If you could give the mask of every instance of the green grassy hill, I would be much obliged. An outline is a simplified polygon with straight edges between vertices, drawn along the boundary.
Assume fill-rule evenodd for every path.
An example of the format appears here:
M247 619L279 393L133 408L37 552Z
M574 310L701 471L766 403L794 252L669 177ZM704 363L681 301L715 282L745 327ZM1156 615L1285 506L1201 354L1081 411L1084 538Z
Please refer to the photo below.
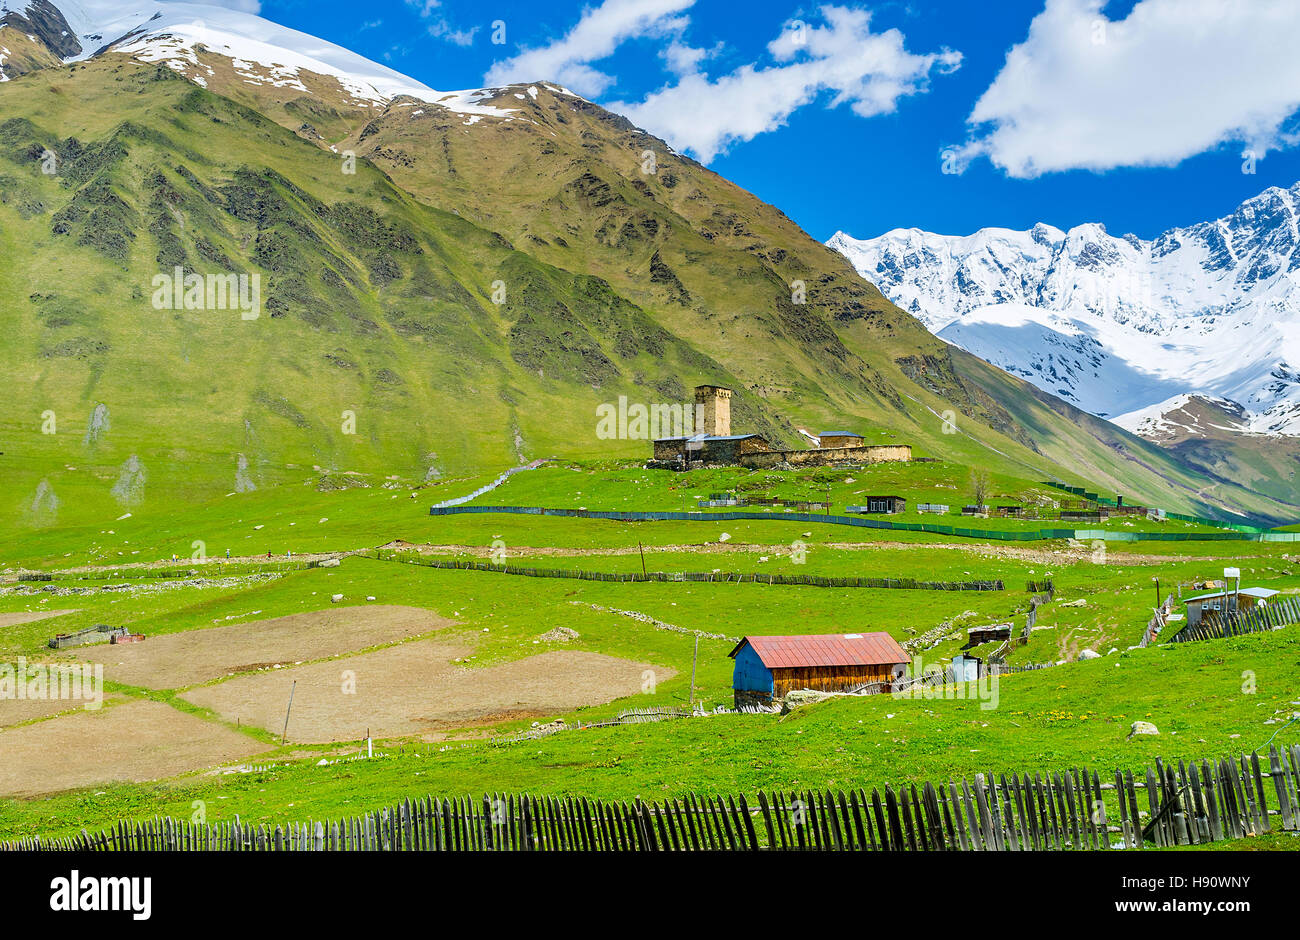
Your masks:
M0 373L16 404L0 413L0 457L9 486L0 507L3 530L102 525L128 512L176 512L198 503L290 482L344 487L359 473L411 483L495 470L543 455L645 457L647 441L598 439L595 407L623 395L640 402L683 402L698 381L734 387L734 426L794 443L798 426L848 425L876 440L907 440L927 454L1028 479L1065 477L1173 508L1213 512L1221 505L1275 520L1295 518L1290 505L1188 471L1159 449L1100 422L1081 421L1011 377L945 346L779 212L602 109L542 86L536 97L502 88L493 100L520 113L466 126L462 115L398 100L380 114L332 111L316 122L332 136L291 132L330 102L310 95L275 101L243 88L237 101L198 87L168 70L111 54L72 66L37 68L0 87L0 286L6 330ZM201 274L260 276L260 317L244 320L238 310L158 308L155 279L178 268ZM352 174L340 153L352 148L360 154ZM57 173L44 173L46 151L57 155ZM808 303L792 302L795 281L802 282ZM645 152L655 154L655 173L642 173Z

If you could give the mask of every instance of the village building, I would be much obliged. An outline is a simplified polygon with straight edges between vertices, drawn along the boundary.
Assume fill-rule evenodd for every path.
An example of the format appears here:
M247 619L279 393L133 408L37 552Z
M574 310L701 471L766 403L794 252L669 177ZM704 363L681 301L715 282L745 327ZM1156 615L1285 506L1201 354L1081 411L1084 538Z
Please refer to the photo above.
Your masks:
M866 445L861 435L848 431L825 432L816 439L819 446L792 450L778 448L761 435L754 433L733 434L731 419L732 390L721 386L701 385L694 389L696 422L694 433L654 439L649 468L685 470L711 466L741 466L753 469L762 469L903 461L912 460L910 445Z
M847 512L867 514L895 514L905 512L906 508L906 498L890 495L884 496L867 496L865 504L858 506L849 506L845 508Z
M818 435L819 448L853 447L863 446L863 439L862 435L846 431L834 431L830 432L823 432Z
M735 706L769 705L796 689L836 692L857 691L876 683L891 683L905 675L909 657L896 640L884 631L863 634L784 636L745 636L729 655L736 661L733 673L733 693Z
M1243 588L1239 590L1228 589L1181 599L1186 611L1186 623L1193 626L1208 618L1225 613L1232 613L1267 606L1268 600L1280 592L1265 588Z
M1010 639L1014 625L1008 622L976 626L967 629L968 640L964 648L968 649L988 642L1003 641Z

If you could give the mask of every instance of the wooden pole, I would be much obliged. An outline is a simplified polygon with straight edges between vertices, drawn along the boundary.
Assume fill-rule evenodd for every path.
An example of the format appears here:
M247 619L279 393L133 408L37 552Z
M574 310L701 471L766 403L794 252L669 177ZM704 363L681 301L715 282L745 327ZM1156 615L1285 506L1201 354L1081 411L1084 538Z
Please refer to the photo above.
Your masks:
M690 694L690 703L693 707L696 676L696 667L698 659L698 648L699 634L695 633L694 648Z
M643 576L647 574L646 566L643 547L642 543L639 540L638 545L643 571Z
M296 691L296 680L294 680L291 686L291 693L289 699L288 706L286 710L286 716L282 733L282 737L281 744L284 745L287 734L287 728L295 689Z

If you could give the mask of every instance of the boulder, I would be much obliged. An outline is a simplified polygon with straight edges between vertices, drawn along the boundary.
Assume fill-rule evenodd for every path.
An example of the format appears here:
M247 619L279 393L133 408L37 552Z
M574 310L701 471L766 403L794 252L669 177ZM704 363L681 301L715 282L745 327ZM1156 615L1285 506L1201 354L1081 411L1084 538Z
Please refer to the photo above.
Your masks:
M1144 721L1134 721L1131 725L1130 731L1126 739L1130 740L1137 735L1159 735L1160 733L1156 725L1150 722Z
M1089 660L1101 658L1101 654L1094 650L1090 649L1084 649L1079 652L1078 657L1081 660Z

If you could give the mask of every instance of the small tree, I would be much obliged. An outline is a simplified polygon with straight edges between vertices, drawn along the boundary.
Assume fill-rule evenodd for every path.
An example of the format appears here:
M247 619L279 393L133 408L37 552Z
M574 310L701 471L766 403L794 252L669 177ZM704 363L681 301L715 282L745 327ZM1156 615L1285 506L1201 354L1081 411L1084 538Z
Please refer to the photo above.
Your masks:
M972 471L971 478L972 493L975 505L980 513L985 510L990 488L990 479L987 470L981 468Z

